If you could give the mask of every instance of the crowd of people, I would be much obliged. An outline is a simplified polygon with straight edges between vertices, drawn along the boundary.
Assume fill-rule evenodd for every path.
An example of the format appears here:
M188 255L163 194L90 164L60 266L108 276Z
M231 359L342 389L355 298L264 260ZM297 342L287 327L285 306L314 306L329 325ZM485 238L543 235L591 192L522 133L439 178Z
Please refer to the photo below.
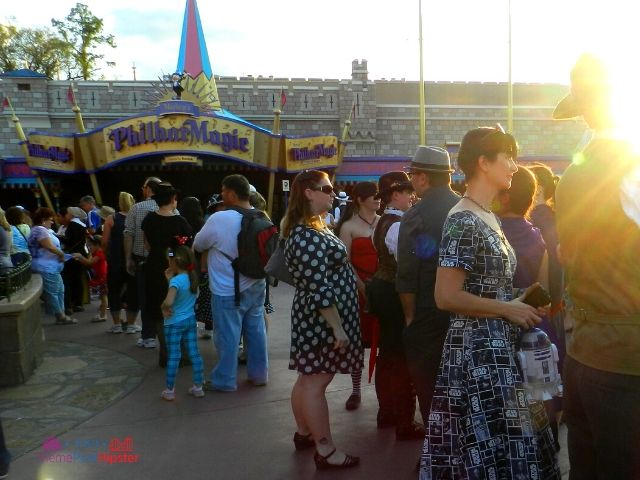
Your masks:
M417 467L420 479L561 478L557 461L559 421L567 423L571 479L637 478L640 467L634 448L640 444L639 271L634 258L640 246L637 174L638 159L626 143L612 134L614 123L606 107L609 94L607 78L596 58L582 57L572 73L573 92L559 104L554 114L558 119L582 116L597 135L559 181L544 164L518 165L518 141L500 126L472 128L462 139L457 161L466 178L462 195L451 189L451 161L446 149L420 145L406 170L384 173L377 182L359 182L348 195L335 190L328 173L308 169L296 175L279 232L284 263L295 291L291 312L290 369L298 372L291 394L295 450L313 449L317 469L352 468L361 460L339 449L331 433L326 390L336 374L350 374L353 386L344 408L355 411L362 403L361 382L369 348L368 379L375 377L378 429L394 428L397 441L425 439ZM174 401L176 372L183 359L192 365L193 385L187 393L201 399L207 390L230 392L237 390L238 359L244 349L250 383L263 387L269 381L267 314L270 310L268 277L242 272L237 260L246 253L238 240L257 220L269 223L264 200L243 175L224 177L220 193L211 197L205 213L198 198L186 197L178 206L178 193L172 184L151 176L142 184L143 201L135 203L131 194L121 191L117 210L97 206L89 195L60 217L43 207L30 216L18 206L0 214L0 269L11 268L11 255L31 255L32 269L42 275L45 305L60 325L74 324L73 312L81 311L87 288L101 299L95 322L105 321L107 304L113 321L109 333L139 333L138 347L159 350L159 365L167 369L163 400ZM518 353L523 335L534 327L555 346L556 356L543 368L565 372L551 394L537 398L530 393ZM213 337L218 360L206 380L197 343L197 320L202 322L201 337ZM540 305L529 299L542 289L550 294ZM415 421L417 399L422 424ZM84 287L87 268L92 278Z

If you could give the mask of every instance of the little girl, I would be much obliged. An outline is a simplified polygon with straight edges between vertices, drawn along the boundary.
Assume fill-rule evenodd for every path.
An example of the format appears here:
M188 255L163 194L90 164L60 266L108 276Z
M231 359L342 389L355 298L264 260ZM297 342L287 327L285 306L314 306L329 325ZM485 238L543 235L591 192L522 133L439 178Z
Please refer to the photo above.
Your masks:
M197 347L197 328L194 308L197 296L199 279L195 267L195 260L194 253L187 246L181 245L168 250L168 260L169 266L165 272L169 285L167 296L161 306L164 319L164 330L168 353L168 357L166 369L166 382L167 388L160 394L164 400L171 401L175 399L175 379L181 355L181 344L183 341L192 364L193 379L194 385L187 391L193 396L199 398L204 397L204 392L202 387L203 379L203 362Z
M106 321L107 298L107 264L105 255L101 247L102 236L96 235L87 238L86 242L90 255L87 259L79 253L73 253L72 255L75 260L91 268L91 279L89 282L89 287L97 292L100 300L99 313L90 321L95 322L102 322Z

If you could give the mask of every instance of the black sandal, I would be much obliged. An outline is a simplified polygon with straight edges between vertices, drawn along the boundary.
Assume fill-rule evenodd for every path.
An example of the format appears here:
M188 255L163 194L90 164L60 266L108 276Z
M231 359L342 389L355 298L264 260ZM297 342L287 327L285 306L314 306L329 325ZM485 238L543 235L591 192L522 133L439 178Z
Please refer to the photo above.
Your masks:
M314 456L314 461L318 470L330 469L334 469L349 468L359 465L360 460L359 457L346 454L344 461L340 464L332 464L327 461L336 451L335 447L329 454L325 456L321 456L316 449Z
M361 395L353 394L352 393L346 402L345 407L345 409L350 411L355 410L360 406L361 400Z
M309 448L315 446L315 443L312 437L312 434L310 433L306 435L302 435L297 432L295 432L293 439L294 444L296 450L304 450Z

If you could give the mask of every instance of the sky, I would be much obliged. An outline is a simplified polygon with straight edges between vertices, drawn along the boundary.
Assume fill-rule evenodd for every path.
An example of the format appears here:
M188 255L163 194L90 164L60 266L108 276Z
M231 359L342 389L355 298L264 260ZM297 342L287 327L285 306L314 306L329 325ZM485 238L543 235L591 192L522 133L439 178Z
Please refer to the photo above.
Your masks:
M231 1L199 0L198 5L214 74L226 76L257 75L292 78L350 78L352 59L368 59L369 79L397 79L418 80L419 74L418 0L237 0ZM512 36L512 77L514 82L540 82L568 84L570 68L583 51L592 51L618 58L637 47L640 9L633 0L511 0ZM469 81L504 82L508 80L508 0L423 0L424 79L430 81ZM138 80L153 80L176 69L185 0L83 0L94 14L104 20L104 32L115 36L117 48L105 51L105 60L116 61L116 67L104 67L99 73L108 79L132 80L134 63ZM21 0L2 3L0 22L23 27L50 26L52 18L63 19L75 4L74 0Z

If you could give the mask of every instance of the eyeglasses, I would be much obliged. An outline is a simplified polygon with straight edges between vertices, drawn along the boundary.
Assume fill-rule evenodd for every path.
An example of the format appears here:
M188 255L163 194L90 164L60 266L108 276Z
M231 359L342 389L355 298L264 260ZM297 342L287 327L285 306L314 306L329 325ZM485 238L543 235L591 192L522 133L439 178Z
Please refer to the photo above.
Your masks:
M496 125L492 131L491 131L481 138L480 142L484 142L487 140L491 137L498 134L505 135L506 135L506 133L504 129L500 123L496 123Z
M334 187L331 185L322 185L324 186L313 188L311 189L314 191L320 191L325 194L330 195L333 193L335 193Z

